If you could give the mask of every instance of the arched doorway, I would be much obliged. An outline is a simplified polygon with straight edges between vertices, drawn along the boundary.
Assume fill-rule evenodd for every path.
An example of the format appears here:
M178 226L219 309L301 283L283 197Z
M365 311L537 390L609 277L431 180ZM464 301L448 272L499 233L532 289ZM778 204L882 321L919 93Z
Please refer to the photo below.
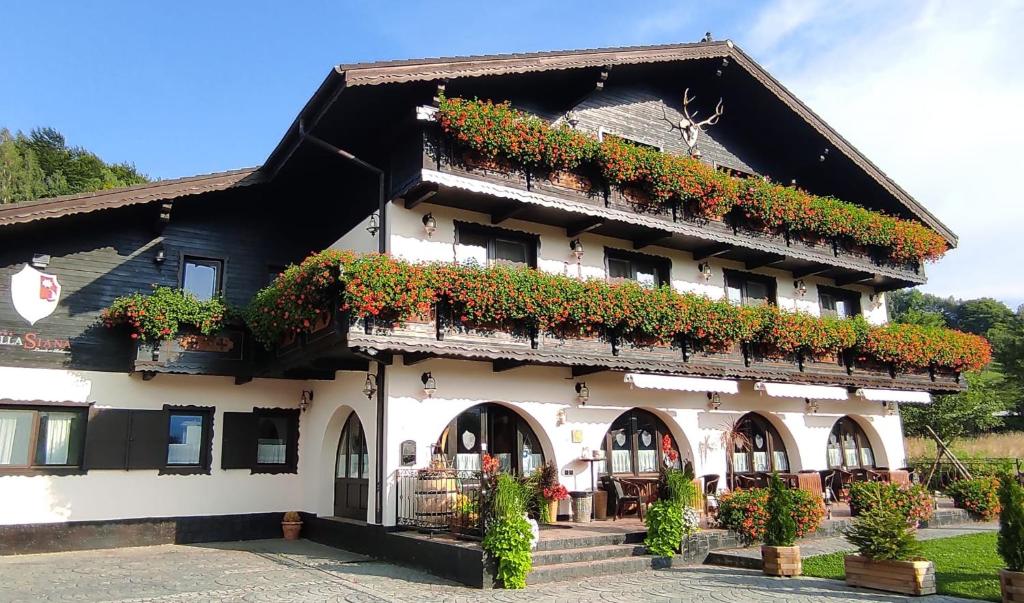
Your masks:
M737 423L734 430L736 436L732 438L732 448L730 452L731 470L734 475L779 472L788 472L790 468L789 460L785 445L778 431L765 417L755 413L747 413Z
M335 475L334 515L363 520L367 518L369 470L368 463L369 459L366 438L360 421L354 410L349 416L342 430L338 445Z
M830 433L827 445L827 455L829 469L870 469L875 467L875 455L869 440L862 427L852 417L846 416L838 420Z
M487 453L498 459L500 471L527 475L544 464L544 456L540 441L528 423L515 410L496 403L486 403L471 407L455 417L443 431L437 442L438 449L460 470L480 470L482 454Z
M677 443L664 422L651 412L639 409L632 409L618 416L606 433L603 444L607 461L601 473L625 477L657 476L664 458L662 451L664 439L667 435L669 442L668 464L677 468L681 467L681 457Z

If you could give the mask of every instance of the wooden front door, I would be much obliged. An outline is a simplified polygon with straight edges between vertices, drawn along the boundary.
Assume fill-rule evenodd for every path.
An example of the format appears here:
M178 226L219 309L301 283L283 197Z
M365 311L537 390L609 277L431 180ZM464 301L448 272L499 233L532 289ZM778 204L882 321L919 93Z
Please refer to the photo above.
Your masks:
M335 475L334 515L342 517L346 517L365 521L367 517L368 493L368 451L363 429L356 413L352 412L345 424L339 442Z

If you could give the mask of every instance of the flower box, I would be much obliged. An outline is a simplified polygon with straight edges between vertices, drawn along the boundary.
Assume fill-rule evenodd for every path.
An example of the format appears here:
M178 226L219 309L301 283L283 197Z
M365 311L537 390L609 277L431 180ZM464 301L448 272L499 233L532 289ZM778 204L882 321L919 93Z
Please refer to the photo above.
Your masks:
M802 575L802 564L799 546L774 546L762 545L761 550L763 574L777 576L793 577Z
M565 354L588 355L611 355L612 348L610 342L600 334L583 335L549 332L542 332L538 339L538 347L548 352Z
M844 560L847 585L917 596L932 594L936 592L934 564L928 560L900 561L890 560L878 561L857 555L847 555Z
M1004 569L1001 569L999 575L1003 603L1024 603L1024 572L1015 572Z
M448 325L443 330L443 341L448 342L481 343L488 345L500 345L504 347L511 347L532 348L532 338L525 332L510 332L502 330L477 329L455 325Z
M684 358L682 346L674 342L651 342L647 344L637 342L621 341L616 348L617 356L628 359L676 362L682 362Z
M539 170L531 173L530 188L539 192L571 197L576 198L588 198L593 202L604 204L604 187L599 177L593 171L580 168L573 170L545 171Z

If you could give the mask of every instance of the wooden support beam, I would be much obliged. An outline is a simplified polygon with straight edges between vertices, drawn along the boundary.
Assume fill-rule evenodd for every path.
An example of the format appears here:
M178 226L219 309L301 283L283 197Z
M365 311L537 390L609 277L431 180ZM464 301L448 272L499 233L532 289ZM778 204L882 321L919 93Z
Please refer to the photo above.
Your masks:
M649 235L633 241L633 249L638 250L665 240L666 239L671 237L672 233L668 231L663 231L657 230Z
M235 376L234 381L234 385L243 385L252 381L253 377L250 375L245 376Z
M871 280L876 276L872 273L868 272L854 272L845 276L837 277L835 281L836 286L843 286L851 284L860 283Z
M573 366L571 370L573 377L580 377L596 373L607 371L607 367L581 366Z
M492 372L503 372L529 364L528 361L521 360L497 359L492 362Z
M411 352L402 354L403 361L403 365L410 366L420 363L432 357L432 355L424 352Z
M692 252L694 261L698 261L721 255L733 249L732 244L722 243L718 243L699 248Z
M438 185L435 183L427 183L411 191L405 200L404 204L406 209L412 209L436 195L438 191Z
M793 275L795 279L799 279L823 273L831 269L833 267L826 265L816 265L801 269L793 270Z
M525 209L528 206L524 203L516 201L498 208L496 211L491 213L491 225L497 225L513 217Z
M568 238L574 238L583 233L591 231L603 225L605 220L601 218L592 217L571 224L566 227L566 234Z
M745 266L747 270L751 270L769 266L776 264L785 260L787 256L780 254L766 254L758 259L745 262Z

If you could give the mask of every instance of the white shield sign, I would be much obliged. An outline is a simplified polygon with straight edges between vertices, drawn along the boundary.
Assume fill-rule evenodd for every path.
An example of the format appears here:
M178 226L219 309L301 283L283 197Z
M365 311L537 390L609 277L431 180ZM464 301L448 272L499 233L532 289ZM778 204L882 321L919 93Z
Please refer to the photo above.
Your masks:
M58 304L61 288L56 276L43 273L26 264L20 272L12 276L11 283L12 302L17 312L32 325L53 313Z

